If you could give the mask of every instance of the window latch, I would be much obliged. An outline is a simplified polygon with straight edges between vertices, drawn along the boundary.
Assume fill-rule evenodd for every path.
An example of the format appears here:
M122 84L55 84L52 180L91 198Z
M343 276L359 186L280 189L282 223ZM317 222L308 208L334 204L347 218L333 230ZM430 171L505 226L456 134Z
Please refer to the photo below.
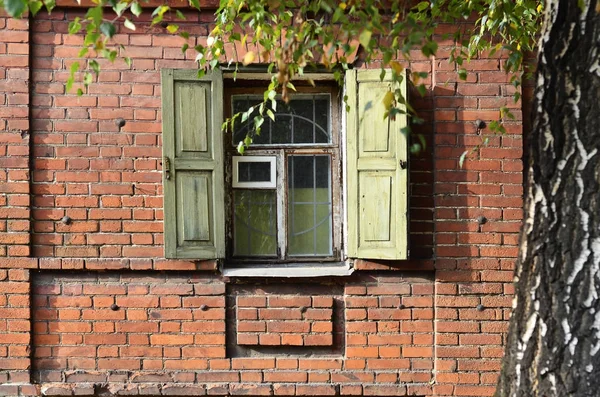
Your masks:
M170 160L166 155L163 159L163 168L165 176L165 179L168 180L170 179Z

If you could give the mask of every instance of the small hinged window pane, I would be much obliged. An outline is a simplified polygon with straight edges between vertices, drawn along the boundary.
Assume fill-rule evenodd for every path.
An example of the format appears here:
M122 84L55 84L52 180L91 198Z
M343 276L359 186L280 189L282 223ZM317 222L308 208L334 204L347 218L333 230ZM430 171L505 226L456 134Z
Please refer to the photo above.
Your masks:
M276 156L235 156L233 159L233 188L263 188L274 189L276 186Z

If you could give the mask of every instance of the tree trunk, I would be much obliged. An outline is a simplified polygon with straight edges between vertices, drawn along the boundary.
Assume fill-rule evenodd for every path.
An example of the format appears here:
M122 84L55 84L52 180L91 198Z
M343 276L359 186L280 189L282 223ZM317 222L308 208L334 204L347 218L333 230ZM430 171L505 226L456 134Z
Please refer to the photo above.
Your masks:
M600 396L600 99L600 0L547 0L544 27L540 41L536 92L533 109L534 121L529 147L528 179L526 186L525 223L521 238L520 255L516 273L516 293L503 366L496 396Z

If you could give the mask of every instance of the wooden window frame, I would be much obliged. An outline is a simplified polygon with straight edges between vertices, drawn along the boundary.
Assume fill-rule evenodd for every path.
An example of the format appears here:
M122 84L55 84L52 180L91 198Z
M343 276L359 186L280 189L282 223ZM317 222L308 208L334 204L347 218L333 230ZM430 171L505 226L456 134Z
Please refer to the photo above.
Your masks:
M296 85L298 95L329 94L331 110L330 117L331 139L329 143L306 144L285 144L251 145L245 152L244 156L276 156L277 180L277 241L278 247L277 258L263 257L233 257L233 215L234 211L233 194L233 158L239 155L236 144L233 140L232 131L226 131L224 135L225 163L225 178L226 200L225 204L226 234L226 263L238 266L251 265L275 265L279 264L312 265L317 263L330 264L342 262L343 224L343 209L342 144L342 90L333 82L327 82L318 87L303 85ZM319 155L325 154L330 156L332 221L332 254L327 256L289 256L287 248L288 191L285 189L288 172L288 156L293 155ZM226 79L224 91L224 116L229 119L232 115L232 98L238 95L262 95L264 90L260 87L265 85L265 80L256 81L242 80L242 84L234 84Z

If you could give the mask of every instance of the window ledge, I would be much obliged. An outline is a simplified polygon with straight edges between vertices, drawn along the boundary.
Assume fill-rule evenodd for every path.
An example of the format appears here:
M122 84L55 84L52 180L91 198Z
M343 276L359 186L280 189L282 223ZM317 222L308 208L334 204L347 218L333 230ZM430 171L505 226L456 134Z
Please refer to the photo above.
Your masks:
M307 264L282 265L260 264L250 267L241 267L227 266L223 268L222 272L223 276L230 277L268 277L291 278L323 277L332 276L350 276L354 271L349 262L339 262L332 264L315 264L311 263Z

